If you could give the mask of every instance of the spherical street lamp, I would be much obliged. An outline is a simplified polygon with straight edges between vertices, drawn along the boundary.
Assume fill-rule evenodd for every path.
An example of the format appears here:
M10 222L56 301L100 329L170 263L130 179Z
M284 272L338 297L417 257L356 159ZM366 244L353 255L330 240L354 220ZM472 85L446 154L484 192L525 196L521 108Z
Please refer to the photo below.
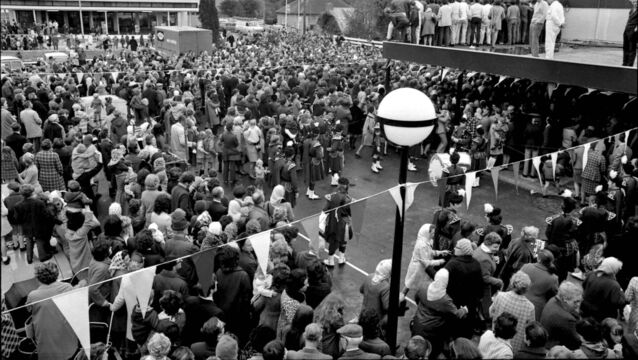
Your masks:
M400 88L387 94L379 105L377 113L377 119L382 125L387 140L401 147L401 157L399 179L399 184L404 185L407 181L407 172L409 152L409 147L419 144L429 136L437 119L435 107L429 97L422 92L412 88ZM395 218L395 229L392 260L392 267L390 287L390 300L387 327L387 340L391 349L396 349L396 341L398 318L401 264L403 241L403 235L405 211L405 186L401 186L400 191L402 200L401 209L397 208Z

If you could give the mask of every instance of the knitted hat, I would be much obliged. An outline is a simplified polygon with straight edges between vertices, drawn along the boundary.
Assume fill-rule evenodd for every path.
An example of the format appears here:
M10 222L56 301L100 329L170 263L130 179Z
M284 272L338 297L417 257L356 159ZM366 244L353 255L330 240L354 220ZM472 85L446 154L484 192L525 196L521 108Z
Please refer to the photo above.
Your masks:
M216 346L215 353L216 357L222 360L233 360L237 359L238 353L238 346L237 341L232 338L231 336L227 335L223 335L219 340Z
M473 249L471 241L467 239L462 239L457 242L457 243L454 249L454 254L457 256L472 255L473 251Z
M189 224L189 223L186 218L186 214L184 210L177 208L171 215L171 228L176 231L181 231L187 228Z
M212 222L209 226L207 231L213 235L221 235L222 231L222 226L220 222Z

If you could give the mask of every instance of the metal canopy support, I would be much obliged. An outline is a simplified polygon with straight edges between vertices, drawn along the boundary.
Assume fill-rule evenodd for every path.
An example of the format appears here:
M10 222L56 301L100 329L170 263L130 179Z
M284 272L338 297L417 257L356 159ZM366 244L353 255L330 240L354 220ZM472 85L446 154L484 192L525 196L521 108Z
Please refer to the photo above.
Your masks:
M636 95L638 86L637 69L629 67L583 64L578 63L523 56L449 48L425 46L394 42L383 42L383 56L388 59L454 68L528 79L540 82L555 82L561 84L618 92Z

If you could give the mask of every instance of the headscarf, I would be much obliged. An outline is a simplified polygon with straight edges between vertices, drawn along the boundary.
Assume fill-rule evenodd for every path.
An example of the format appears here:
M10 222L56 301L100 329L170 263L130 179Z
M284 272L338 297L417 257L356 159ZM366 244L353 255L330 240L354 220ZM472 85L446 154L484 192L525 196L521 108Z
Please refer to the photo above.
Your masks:
M375 270L375 272L371 280L373 285L376 285L385 280L389 279L391 273L392 267L392 259L384 259L379 262Z
M435 273L434 281L428 286L427 291L427 301L434 301L438 300L442 298L446 295L446 290L448 285L449 277L449 272L446 268L442 268Z
M614 257L606 257L602 262L596 271L596 272L603 273L609 275L614 275L618 273L621 269L623 264L621 261Z
M427 223L427 224L422 225L418 232L417 237L417 243L422 242L427 245L428 245L432 246L433 240L431 237L430 233L432 225L432 224Z
M241 204L236 200L232 200L229 202L228 211L228 215L232 218L234 222L239 221L242 215L241 212Z
M111 259L111 263L109 267L109 271L112 277L113 277L118 270L122 270L126 271L127 269L127 265L123 257L123 251L120 251L115 254L115 256Z
M280 204L283 199L284 199L285 193L285 189L283 185L278 185L273 188L270 199L270 203L274 205Z
M120 204L116 202L112 202L114 203L111 203L108 209L108 214L110 215L114 215L121 216L122 214L122 208Z

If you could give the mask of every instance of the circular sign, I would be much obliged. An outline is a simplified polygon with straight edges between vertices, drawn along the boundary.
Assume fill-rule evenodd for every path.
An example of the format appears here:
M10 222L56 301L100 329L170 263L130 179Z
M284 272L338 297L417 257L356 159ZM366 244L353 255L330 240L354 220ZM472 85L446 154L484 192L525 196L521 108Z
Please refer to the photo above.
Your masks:
M164 33L162 31L158 31L156 34L156 36L159 42L160 41L164 41L165 37Z

